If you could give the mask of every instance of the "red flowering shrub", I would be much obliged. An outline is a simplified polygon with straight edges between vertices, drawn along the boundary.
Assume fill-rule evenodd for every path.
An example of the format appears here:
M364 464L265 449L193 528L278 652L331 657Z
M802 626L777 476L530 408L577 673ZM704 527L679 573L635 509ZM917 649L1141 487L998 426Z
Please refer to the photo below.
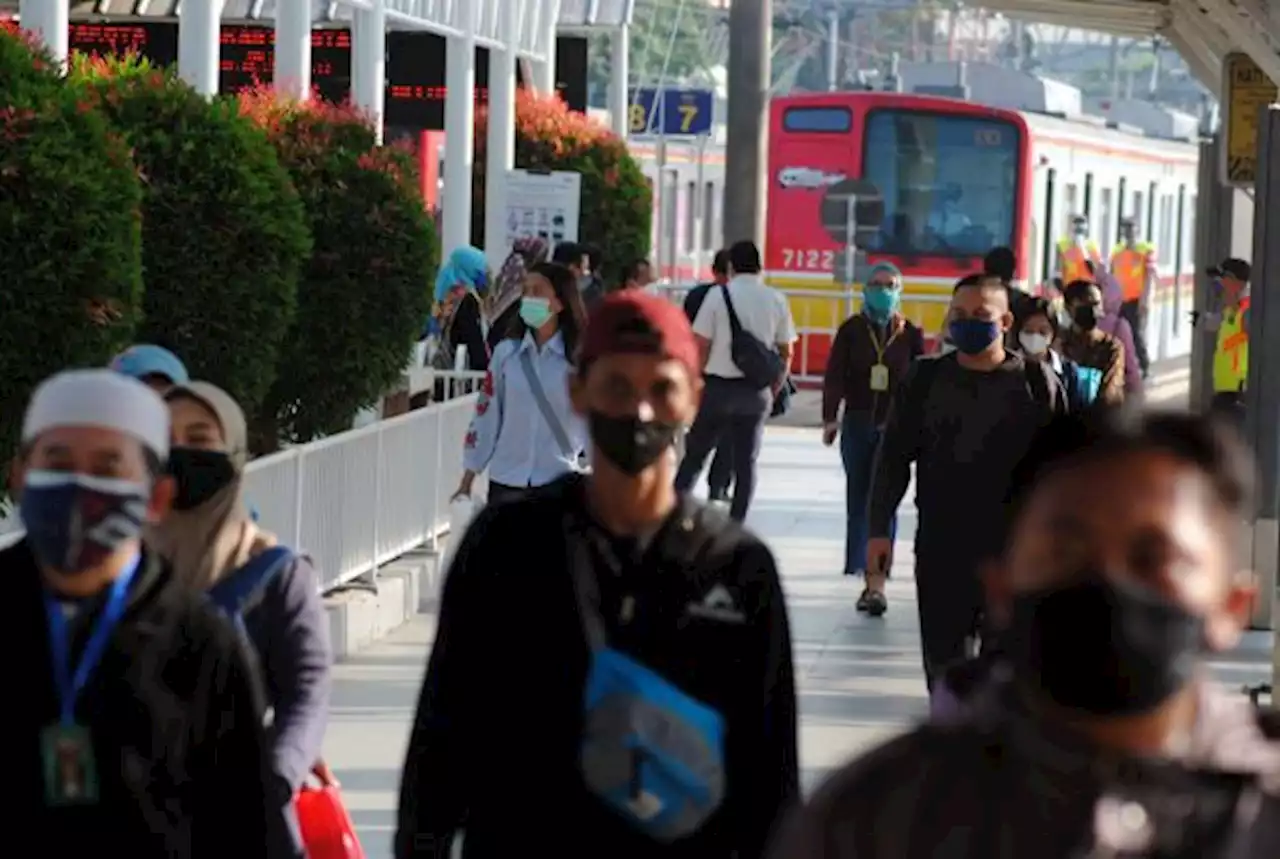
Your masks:
M616 282L628 262L649 255L653 196L644 175L622 141L608 129L584 115L569 110L559 98L540 96L522 89L516 95L516 137L515 166L519 168L578 172L582 175L579 241L598 246L604 255L606 281ZM487 122L487 113L481 109L477 122L472 236L483 236Z
M140 232L141 185L126 142L114 134L85 88L61 78L48 54L6 28L0 28L0 207L0 309L5 333L0 342L0 449L13 450L27 399L36 383L66 367L103 365L133 338L142 299Z
M300 194L314 242L311 258L299 287L297 315L282 355L279 375L266 400L254 433L264 445L274 438L300 442L349 428L356 412L375 403L401 376L430 307L430 289L438 257L435 231L424 205L411 156L397 147L378 147L369 121L355 109L312 100L304 103L285 101L266 89L240 95L240 111L266 129Z
M232 394L248 413L256 408L275 379L280 350L293 319L298 282L311 250L302 205L271 144L256 124L240 115L236 104L218 100L210 102L177 77L136 58L103 59L74 57L70 78L83 82L98 97L100 110L129 141L144 179L143 229L144 315L138 339L167 346L183 359L194 377L216 383Z

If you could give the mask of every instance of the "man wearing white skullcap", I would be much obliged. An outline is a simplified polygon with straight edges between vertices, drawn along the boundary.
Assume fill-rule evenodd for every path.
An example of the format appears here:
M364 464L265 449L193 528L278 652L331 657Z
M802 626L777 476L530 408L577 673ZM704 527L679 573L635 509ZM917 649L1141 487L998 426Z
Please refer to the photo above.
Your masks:
M239 635L200 597L175 580L161 559L142 545L142 526L168 514L175 488L164 468L169 448L169 411L159 396L143 382L107 369L66 371L39 385L24 416L20 453L12 478L26 535L0 554L0 574L6 585L6 621L0 625L0 651L11 655L6 681L22 693L6 704L17 728L7 775L18 783L16 807L6 807L13 837L40 844L49 856L87 856L108 845L135 859L209 856L296 857L283 812L267 791L268 757L262 731L262 705L253 669Z

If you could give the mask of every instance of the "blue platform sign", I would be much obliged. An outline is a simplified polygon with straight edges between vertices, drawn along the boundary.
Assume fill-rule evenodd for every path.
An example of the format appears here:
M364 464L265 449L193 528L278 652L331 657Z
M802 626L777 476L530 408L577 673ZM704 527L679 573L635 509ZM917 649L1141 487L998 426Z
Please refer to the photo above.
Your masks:
M635 88L630 93L629 122L629 133L640 137L644 135L678 137L708 135L712 133L715 96L711 89L651 88Z

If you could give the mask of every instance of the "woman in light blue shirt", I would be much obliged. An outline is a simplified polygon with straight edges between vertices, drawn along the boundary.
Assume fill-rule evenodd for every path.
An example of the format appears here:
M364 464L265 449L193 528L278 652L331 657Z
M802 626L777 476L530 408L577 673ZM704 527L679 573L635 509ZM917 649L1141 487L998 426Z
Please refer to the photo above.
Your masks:
M550 483L576 468L587 441L586 423L571 409L568 388L584 319L581 298L573 274L566 268L551 262L534 265L526 277L517 318L513 320L511 334L496 346L465 442L463 459L464 473L455 497L470 496L475 475L489 469L489 503L493 503Z

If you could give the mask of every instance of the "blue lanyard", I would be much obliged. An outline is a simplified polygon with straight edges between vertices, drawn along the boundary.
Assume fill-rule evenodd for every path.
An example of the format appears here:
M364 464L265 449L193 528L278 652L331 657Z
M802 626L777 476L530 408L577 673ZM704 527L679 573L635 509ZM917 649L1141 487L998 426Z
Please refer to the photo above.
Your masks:
M73 674L70 665L70 636L62 608L56 599L46 592L44 597L48 623L53 672L59 700L60 716L62 725L72 725L75 721L74 713L76 700L102 657L112 633L125 611L129 589L140 564L140 557L135 556L124 571L113 583L107 602L94 626Z

